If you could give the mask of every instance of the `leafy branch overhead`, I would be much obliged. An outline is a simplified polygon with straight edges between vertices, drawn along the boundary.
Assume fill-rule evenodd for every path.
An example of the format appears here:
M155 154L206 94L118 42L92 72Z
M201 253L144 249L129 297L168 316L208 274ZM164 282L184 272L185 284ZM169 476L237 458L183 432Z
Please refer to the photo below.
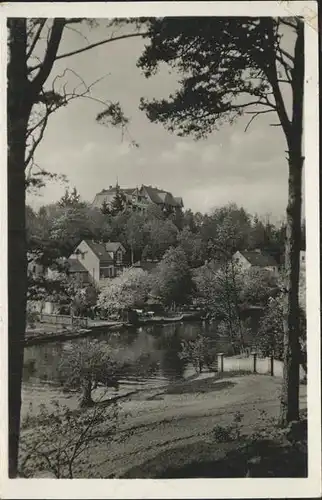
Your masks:
M175 131L180 135L192 134L197 138L204 137L226 121L232 122L239 116L245 113L258 114L277 111L286 130L291 126L291 120L287 114L280 92L280 85L292 84L291 78L294 67L294 56L283 47L283 29L290 24L295 31L299 31L301 22L297 20L264 18L200 18L166 18L158 19L151 23L148 36L150 42L137 63L147 77L155 75L162 63L166 63L179 74L180 88L167 99L153 100L141 99L141 108L146 111L151 121L158 121L166 125L170 131Z

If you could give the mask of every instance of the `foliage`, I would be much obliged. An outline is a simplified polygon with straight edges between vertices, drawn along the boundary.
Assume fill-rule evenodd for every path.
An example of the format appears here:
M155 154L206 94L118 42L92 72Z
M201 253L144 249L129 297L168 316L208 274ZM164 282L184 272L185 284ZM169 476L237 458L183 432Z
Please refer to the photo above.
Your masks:
M147 244L142 255L142 258L147 259L158 260L162 258L167 250L172 246L176 244L178 230L174 224L169 220L150 219L146 222L145 226L145 230L147 234Z
M100 223L102 219L101 215L98 210L94 209L89 210L87 207L66 206L61 209L51 221L50 234L50 238L56 242L60 246L66 257L70 255L75 246L83 239L96 239L99 234L100 228Z
M209 232L209 235L214 244L212 248L213 252L212 257L219 259L232 255L236 250L248 248L249 243L250 221L250 215L245 211L243 207L238 207L234 202L215 209L206 220L202 230L205 233Z
M293 19L289 22L282 18L219 18L199 17L195 18L161 18L150 21L148 36L149 42L138 62L147 78L156 73L162 63L166 63L180 74L180 88L167 99L149 101L142 99L142 106L152 121L159 121L180 135L192 134L199 138L208 134L225 120L231 123L243 113L245 109L262 105L264 111L269 112L277 110L283 126L287 127L283 114L284 104L279 92L279 82L284 80L291 84L292 56L284 49L282 37L283 29L293 29L300 37L301 21ZM269 98L272 92L278 106ZM242 94L246 99L239 99Z
M67 189L66 189L65 193L58 202L59 207L82 207L87 205L82 202L81 203L80 195L77 191L76 187L75 186L71 192Z
M116 187L116 193L110 205L110 212L112 216L114 216L124 211L126 204L126 198L125 194L121 191L118 185Z
M239 411L234 414L233 420L231 424L226 426L222 426L218 424L214 427L211 434L214 440L218 443L233 441L238 441L241 437L241 424L243 416Z
M26 322L27 320L27 326L31 327L31 328L35 327L36 323L39 322L40 317L38 312L27 307L26 316L27 314Z
M73 282L67 279L67 276L63 274L58 273L50 277L45 275L41 276L35 276L30 275L28 278L28 292L27 296L28 300L32 300L44 302L53 302L64 305L72 303L76 289Z
M106 443L117 432L118 414L116 405L108 407L102 405L80 412L71 411L69 408L54 401L54 410L50 413L45 405L41 406L40 412L36 419L36 428L24 428L35 419L30 415L26 417L20 442L19 473L21 477L30 478L45 473L53 474L55 478L66 478L71 479L85 467L88 467L88 454L94 446L102 442Z
M258 347L264 356L269 356L273 352L276 359L283 360L283 321L284 319L282 297L278 296L269 300L263 317L260 322L257 341ZM305 311L300 308L299 325L298 323L300 341L302 354L306 358L306 320Z
M187 226L182 231L178 233L177 242L178 240L178 246L184 250L189 266L193 268L200 266L204 263L206 256L207 247L200 234L193 233Z
M132 264L136 260L135 256L140 260L143 250L146 245L147 236L147 232L145 224L146 223L145 218L141 213L133 212L128 219L126 223L126 240L127 244L130 248L132 253Z
M94 284L89 284L82 288L78 288L75 293L71 304L73 311L74 316L87 316L89 312L93 310L96 305L98 297L99 291Z
M97 304L100 310L104 311L109 314L126 310L141 305L146 300L150 287L150 277L146 272L139 268L128 268L123 271L121 275L110 281L102 288L98 298Z
M149 206L146 212L142 213L124 209L112 215L109 205L104 211L93 208L80 200L77 191L65 194L59 202L41 208L38 213L27 207L26 211L28 246L31 251L37 254L37 261L47 266L55 262L63 255L68 257L80 240L86 238L107 241L121 241L133 263L144 259L160 260L168 248L178 245L185 253L190 267L195 268L202 265L207 259L222 260L227 250L230 255L230 241L238 242L234 246L242 247L245 243L260 248L261 239L256 232L249 237L252 228L247 221L252 219L243 209L232 204L219 208L209 215L194 214L190 209L182 215L183 229L178 229L175 218L170 215L167 219L159 208L153 205ZM265 249L269 252L277 254L284 245L284 237L278 228L271 225L271 233L275 235L273 239L267 240ZM229 225L230 237L226 232ZM274 241L279 238L279 244Z
M194 276L194 280L196 284L197 296L197 300L201 306L205 309L209 316L223 320L226 324L227 330L231 343L236 343L236 335L242 342L239 324L239 316L240 296L242 285L237 267L232 267L230 261L224 261L219 264L212 262L206 264L197 270Z
M213 362L215 358L215 353L211 347L211 343L210 339L199 333L195 339L189 340L183 340L181 344L181 351L179 354L180 359L190 362L194 367L197 373L201 373L204 366L210 367Z
M181 248L169 248L164 255L163 258L157 267L153 292L154 295L159 297L166 306L171 306L173 303L179 305L189 303L194 287L191 274L185 254Z
M240 291L239 298L240 302L245 306L257 306L266 307L267 304L270 298L275 296L280 293L280 291L277 278L271 271L259 268L250 268L241 273L240 279L242 284Z
M59 371L61 383L68 388L75 388L82 391L82 397L79 405L87 407L93 405L92 395L92 391L100 385L107 387L118 387L118 381L121 371L121 367L113 355L113 350L108 344L104 345L98 341L86 339L76 344L67 346L64 350L60 362Z

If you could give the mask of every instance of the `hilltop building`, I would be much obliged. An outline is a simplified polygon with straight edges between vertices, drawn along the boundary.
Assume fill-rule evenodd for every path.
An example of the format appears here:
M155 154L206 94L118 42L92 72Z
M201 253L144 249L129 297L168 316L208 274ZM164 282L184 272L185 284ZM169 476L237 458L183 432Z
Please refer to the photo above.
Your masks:
M93 201L92 205L100 209L101 209L104 204L110 205L115 197L117 192L118 191L124 195L126 205L131 207L134 210L142 211L146 210L149 205L153 204L159 207L162 211L173 212L183 209L183 201L181 197L175 197L169 192L155 187L143 185L139 188L121 188L117 183L115 187L111 186L107 189L103 189L101 192L97 193Z

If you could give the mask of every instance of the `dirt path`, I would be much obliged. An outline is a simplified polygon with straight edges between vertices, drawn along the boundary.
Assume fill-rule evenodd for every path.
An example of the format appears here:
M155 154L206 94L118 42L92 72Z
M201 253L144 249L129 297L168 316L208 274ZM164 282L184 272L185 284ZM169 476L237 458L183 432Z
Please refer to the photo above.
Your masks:
M143 398L127 402L121 406L123 415L130 410L131 415L120 427L117 441L95 447L91 452L89 457L93 477L106 477L113 475L120 477L129 469L153 458L163 451L190 443L206 439L216 424L229 425L238 410L244 415L242 423L244 432L251 429L254 424L261 420L260 410L265 410L271 417L278 416L279 407L280 380L274 377L250 375L231 379L232 385L226 388L202 394L164 395L161 399L147 400ZM306 407L306 387L301 386L301 408ZM218 380L217 384L223 382Z

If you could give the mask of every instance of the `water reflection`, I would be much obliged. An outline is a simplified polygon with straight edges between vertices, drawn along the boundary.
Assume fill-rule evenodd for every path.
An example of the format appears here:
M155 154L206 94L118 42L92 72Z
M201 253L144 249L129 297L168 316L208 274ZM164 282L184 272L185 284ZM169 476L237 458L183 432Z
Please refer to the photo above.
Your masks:
M97 337L98 341L104 343L108 342L115 350L120 359L139 360L134 366L134 372L127 375L144 376L161 376L173 381L182 378L187 363L179 358L182 339L192 339L199 333L203 333L212 339L216 350L227 352L227 341L218 338L216 331L216 324L207 324L199 322L159 325L146 325L137 329L125 329L119 332L108 332ZM72 341L58 342L26 347L25 350L23 380L31 382L44 381L59 383L59 365L64 349L72 349L75 344L83 340L77 339Z

